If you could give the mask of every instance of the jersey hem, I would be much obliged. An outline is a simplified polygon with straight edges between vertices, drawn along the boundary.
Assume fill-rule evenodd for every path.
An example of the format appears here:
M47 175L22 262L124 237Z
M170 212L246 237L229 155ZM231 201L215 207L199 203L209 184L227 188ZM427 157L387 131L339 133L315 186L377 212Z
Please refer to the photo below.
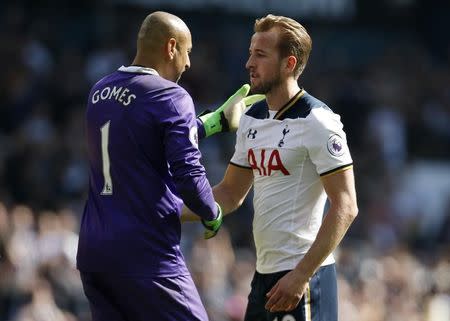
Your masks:
M230 165L234 165L234 166L246 169L251 169L251 167L249 167L235 163L231 161L229 163Z
M259 273L262 274L268 274L280 272L285 271L289 271L294 270L296 266L290 267L282 266L284 267L280 267L271 269L262 269L257 267L255 270ZM331 255L325 259L320 266L321 267L337 263L333 255Z
M324 177L335 173L337 172L344 171L353 167L353 163L351 163L349 164L343 165L333 169L320 174L320 177Z

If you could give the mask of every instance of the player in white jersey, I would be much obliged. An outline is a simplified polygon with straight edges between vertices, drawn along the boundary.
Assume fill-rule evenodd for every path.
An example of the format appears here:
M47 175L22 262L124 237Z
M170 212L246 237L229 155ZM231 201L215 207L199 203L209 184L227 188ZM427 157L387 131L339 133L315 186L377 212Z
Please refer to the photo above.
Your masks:
M306 64L311 48L311 40L305 28L294 20L286 17L269 15L256 21L250 47L250 55L245 67L250 71L251 92L266 95L266 100L254 104L242 115L237 133L236 149L222 181L214 189L214 197L222 206L224 213L229 213L241 205L251 186L254 186L254 210L253 231L257 257L256 269L245 317L245 321L293 321L310 320L337 321L337 291L335 266L332 254L357 214L356 196L351 158L340 117L332 112L326 105L299 87L298 79ZM324 210L327 197L330 204L324 218ZM185 220L191 216L185 208Z
M257 271L264 274L294 269L315 239L322 221L324 207L327 197L319 177L350 168L352 161L338 115L334 114L321 102L301 89L281 112L269 111L266 100L255 104L242 116L237 135L236 150L231 160L231 165L253 170L254 198L253 202L255 213L253 223L254 238L257 251ZM322 264L334 263L333 258L331 254Z

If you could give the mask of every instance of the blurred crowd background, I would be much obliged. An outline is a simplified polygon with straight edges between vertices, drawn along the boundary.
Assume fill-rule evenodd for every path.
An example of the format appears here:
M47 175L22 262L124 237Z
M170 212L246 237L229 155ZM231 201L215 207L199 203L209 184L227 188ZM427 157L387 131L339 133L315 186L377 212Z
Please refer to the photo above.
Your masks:
M268 13L289 15L307 26L313 40L312 56L300 82L307 91L324 101L342 117L353 157L360 211L346 238L336 252L339 277L340 321L450 321L450 3L446 1L404 0L365 1L359 0L223 1L219 0L133 1L0 1L0 235L0 321L90 321L90 314L75 265L77 235L88 183L84 137L84 110L90 86L101 77L133 61L136 33L145 16L155 10L166 10L181 16L191 29L193 36L192 66L179 83L193 95L198 111L216 106L248 80L245 66L254 19ZM183 247L185 256L212 321L242 321L255 261L251 228L252 214L251 194L240 210L226 218L225 226L215 239L203 241L200 224L190 223L183 226ZM212 184L219 182L234 151L234 134L221 134L200 143L204 163Z

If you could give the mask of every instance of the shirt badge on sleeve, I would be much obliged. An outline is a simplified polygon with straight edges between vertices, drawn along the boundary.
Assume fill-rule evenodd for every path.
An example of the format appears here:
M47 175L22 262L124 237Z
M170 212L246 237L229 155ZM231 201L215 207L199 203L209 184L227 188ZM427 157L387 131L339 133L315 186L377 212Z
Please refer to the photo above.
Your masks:
M198 128L195 126L191 128L189 132L189 139L193 145L194 146L197 148L198 148Z
M333 134L328 140L327 144L327 148L330 154L337 157L342 156L344 153L344 142L342 138L338 135L337 134Z

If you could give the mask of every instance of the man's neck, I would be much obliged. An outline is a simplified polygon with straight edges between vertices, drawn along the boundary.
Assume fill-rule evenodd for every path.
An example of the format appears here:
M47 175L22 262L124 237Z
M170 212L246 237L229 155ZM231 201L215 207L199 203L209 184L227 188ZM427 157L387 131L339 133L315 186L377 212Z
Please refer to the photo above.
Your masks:
M137 55L136 56L131 64L131 66L136 66L153 69L158 72L159 75L163 77L164 73L164 71L161 67L161 65L150 59L145 59L145 56Z
M297 82L298 81L291 81L283 84L272 90L266 94L266 100L268 104L270 110L278 111L297 94L301 90Z

